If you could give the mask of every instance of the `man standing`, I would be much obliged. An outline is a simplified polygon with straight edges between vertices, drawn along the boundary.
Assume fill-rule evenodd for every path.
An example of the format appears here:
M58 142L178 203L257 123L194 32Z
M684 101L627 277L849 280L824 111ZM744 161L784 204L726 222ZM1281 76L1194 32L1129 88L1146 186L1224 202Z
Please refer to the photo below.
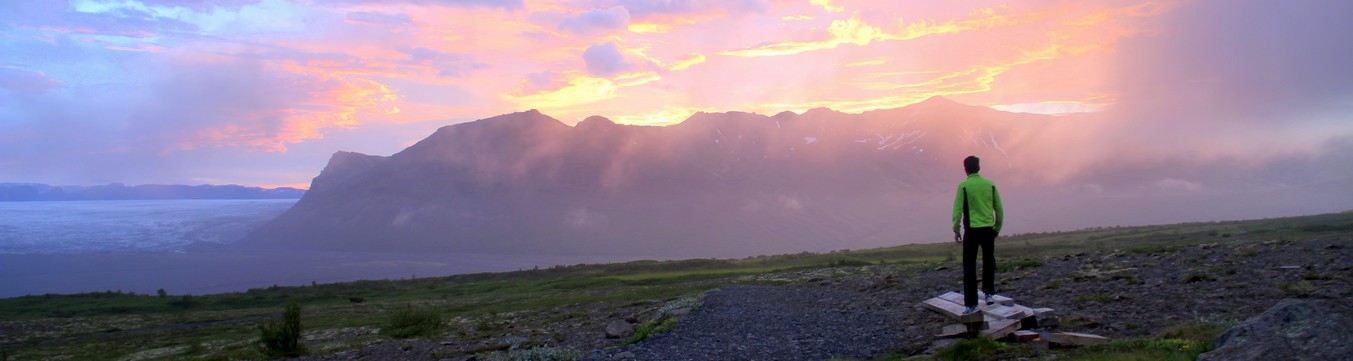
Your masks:
M965 314L977 311L978 301L976 274L976 260L978 249L983 251L983 275L982 290L986 295L986 304L991 305L994 291L995 270L994 241L999 234L1003 221L1003 208L999 194L993 182L980 176L979 158L970 155L963 162L967 178L959 184L953 208L953 228L955 242L961 243L963 248L964 291ZM959 233L961 224L963 233Z

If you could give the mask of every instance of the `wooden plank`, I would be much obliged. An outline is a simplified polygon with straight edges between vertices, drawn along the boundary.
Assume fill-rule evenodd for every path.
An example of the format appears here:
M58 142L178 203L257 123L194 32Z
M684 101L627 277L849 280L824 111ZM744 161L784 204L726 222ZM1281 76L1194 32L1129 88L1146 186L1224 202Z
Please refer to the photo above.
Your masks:
M981 322L983 315L981 312L975 312L968 314L963 314L964 306L943 300L939 298L932 298L922 302L922 306L931 310L956 319L961 323L968 323Z
M1013 333L1015 337L1018 342L1028 342L1033 341L1039 338L1039 334L1037 332L1026 330L1018 330Z
M1017 330L1020 322L1017 320L1001 320L999 321L988 323L988 328L980 333L982 336L987 337L993 340L1001 339Z
M1100 336L1091 334L1068 332L1052 332L1041 336L1046 340L1053 343L1064 345L1095 345L1108 343L1110 339Z
M963 306L965 301L964 300L963 294L951 291L946 293L939 296L938 298Z
M959 336L969 333L969 328L967 325L959 324L955 324L953 325L948 325L943 327L941 331L937 336L943 338Z
M1012 298L996 294L995 293L992 297L994 303L999 305L1008 306L1014 306L1016 302Z
M1008 306L997 306L989 308L983 309L984 313L1003 319L1011 319L1016 320L1021 319L1027 316L1022 310Z
M1036 308L1032 310L1034 311L1034 315L1039 317L1050 316L1055 315L1055 310L1051 308Z

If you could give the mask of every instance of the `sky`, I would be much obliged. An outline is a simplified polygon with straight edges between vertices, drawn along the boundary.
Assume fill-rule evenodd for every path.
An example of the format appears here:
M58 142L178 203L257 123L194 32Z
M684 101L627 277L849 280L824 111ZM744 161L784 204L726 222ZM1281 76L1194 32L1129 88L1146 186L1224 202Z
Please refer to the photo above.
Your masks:
M674 0L60 0L0 1L0 181L57 184L228 184L305 187L336 150L390 156L444 126L533 108L570 124L596 114L627 124L663 125L679 122L695 112L745 111L766 114L826 107L850 113L906 106L934 96L1009 111L1051 114L1092 113L1104 123L1089 135L1066 135L1068 174L1228 170L1212 168L1244 165L1290 176L1316 174L1353 149L1353 26L1353 2L1336 0L1052 1ZM1180 180L1165 186L1198 187L1198 182ZM1106 159L1121 160L1111 169L1100 169Z

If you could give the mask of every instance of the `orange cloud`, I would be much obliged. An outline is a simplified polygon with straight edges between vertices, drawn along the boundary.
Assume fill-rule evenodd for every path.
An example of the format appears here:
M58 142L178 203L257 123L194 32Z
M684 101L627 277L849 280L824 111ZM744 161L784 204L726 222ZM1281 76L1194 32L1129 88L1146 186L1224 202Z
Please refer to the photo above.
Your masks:
M384 84L364 79L346 79L336 75L329 75L319 83L333 85L328 88L309 93L310 102L283 109L278 113L264 113L248 115L238 123L224 125L197 131L190 140L180 143L177 149L186 150L208 147L248 147L260 149L267 152L287 152L287 143L299 143L307 140L323 138L323 132L329 129L350 129L358 126L362 118L398 114L398 108L388 104L398 99L396 92ZM270 129L266 126L268 118L281 117L280 128Z
M817 41L787 42L773 43L747 49L719 52L719 54L746 57L775 56L790 55L819 50L832 49L844 44L867 45L874 41L901 41L915 39L931 35L946 34L1008 26L1040 20L1066 10L1057 8L1044 11L1034 11L1022 13L1010 13L993 9L982 9L973 12L974 18L941 22L925 19L910 23L899 19L899 27L891 31L867 23L861 19L858 12L846 19L834 20L827 29L827 39Z

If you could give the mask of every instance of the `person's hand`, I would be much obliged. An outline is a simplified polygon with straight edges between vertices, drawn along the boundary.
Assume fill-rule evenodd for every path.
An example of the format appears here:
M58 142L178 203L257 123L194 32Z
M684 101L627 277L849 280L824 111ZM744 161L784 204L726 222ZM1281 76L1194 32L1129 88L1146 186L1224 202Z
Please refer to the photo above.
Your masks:
M959 231L955 231L954 234L954 241L957 243L962 243L962 236Z

